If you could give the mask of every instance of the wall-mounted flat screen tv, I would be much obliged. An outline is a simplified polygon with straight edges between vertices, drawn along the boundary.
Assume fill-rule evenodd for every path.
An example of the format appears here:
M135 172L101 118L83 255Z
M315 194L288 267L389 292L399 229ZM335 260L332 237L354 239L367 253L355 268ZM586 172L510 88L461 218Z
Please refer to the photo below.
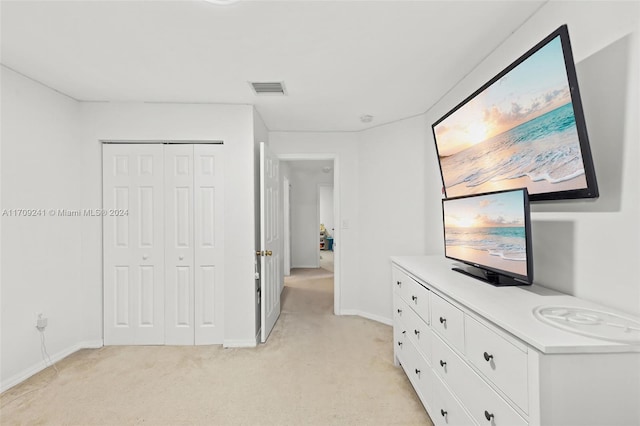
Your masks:
M524 187L528 189L531 201L598 197L598 189L577 81L567 26L563 25L548 36L432 125L446 198L450 197Z
M533 280L533 265L529 201L526 188L502 191L492 193L449 198L442 201L445 248L445 256L471 266L471 270L455 267L454 270L495 285L523 285L531 284Z

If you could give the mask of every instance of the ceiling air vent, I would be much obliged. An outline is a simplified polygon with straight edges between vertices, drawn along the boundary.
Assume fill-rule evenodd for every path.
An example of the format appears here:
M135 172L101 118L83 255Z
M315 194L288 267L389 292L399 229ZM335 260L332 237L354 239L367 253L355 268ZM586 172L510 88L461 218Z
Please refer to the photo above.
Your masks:
M256 95L286 95L286 94L283 82L249 82Z

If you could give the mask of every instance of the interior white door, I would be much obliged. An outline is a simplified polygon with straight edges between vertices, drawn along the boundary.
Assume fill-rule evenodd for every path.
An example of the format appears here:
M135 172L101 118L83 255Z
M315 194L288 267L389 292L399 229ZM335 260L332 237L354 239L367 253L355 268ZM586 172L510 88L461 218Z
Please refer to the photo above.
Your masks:
M260 194L261 258L261 341L265 343L280 314L280 282L282 278L282 258L280 254L280 244L279 195L279 161L267 148L263 142L260 142Z
M103 149L103 206L104 294L104 345L147 344L164 344L164 273L163 266L164 256L163 181L163 145L140 144L130 145L104 144Z
M176 145L165 145L165 296L165 343L169 345L194 345L194 340L194 203L193 192L194 178L193 155L193 145L174 144Z
M195 319L195 344L213 344L222 342L224 337L223 317L224 243L224 210L223 145L198 144L193 146L194 168L194 201L195 255L194 259L195 301L194 311Z

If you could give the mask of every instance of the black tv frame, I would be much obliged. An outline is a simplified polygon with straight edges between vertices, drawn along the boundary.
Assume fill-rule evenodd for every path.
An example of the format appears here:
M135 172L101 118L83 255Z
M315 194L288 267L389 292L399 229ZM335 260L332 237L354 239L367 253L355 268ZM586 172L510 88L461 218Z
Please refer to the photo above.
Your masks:
M453 267L452 270L466 275L495 286L513 286L532 285L534 277L533 262L533 250L530 211L530 200L528 194L527 188L518 188L485 193L467 195L442 199L442 213L443 233L444 253L446 258L460 262L473 268L471 269L465 269L458 267ZM525 245L527 269L527 276L481 264L475 263L468 260L447 256L445 221L445 203L461 199L478 197L516 191L523 191L523 201L525 236Z
M599 198L599 193L595 171L579 88L567 24L558 28L534 46L494 77L466 98L432 125L432 132L438 157L438 163L443 184L443 194L447 197L443 171L438 150L435 127L470 101L538 51L556 37L560 36L566 70L578 137L584 168L587 188L531 194L529 196L530 202L558 200Z

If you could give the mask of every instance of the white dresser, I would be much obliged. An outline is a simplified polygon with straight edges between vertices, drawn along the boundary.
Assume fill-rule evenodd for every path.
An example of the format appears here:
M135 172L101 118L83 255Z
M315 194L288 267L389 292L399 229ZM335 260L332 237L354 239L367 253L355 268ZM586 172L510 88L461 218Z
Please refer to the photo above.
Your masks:
M451 270L453 262L441 256L392 257L394 308L394 361L403 368L433 421L437 425L484 425L491 426L514 425L640 425L640 320L603 306L537 286L513 287L495 287Z

